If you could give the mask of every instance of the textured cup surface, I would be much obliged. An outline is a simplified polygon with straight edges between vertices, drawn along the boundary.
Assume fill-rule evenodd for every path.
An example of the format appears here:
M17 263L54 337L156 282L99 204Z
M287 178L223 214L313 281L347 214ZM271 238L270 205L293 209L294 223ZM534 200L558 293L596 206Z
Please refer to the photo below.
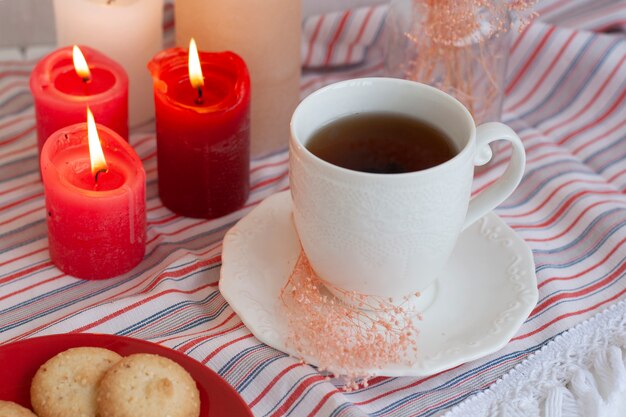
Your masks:
M475 162L477 158L476 147L476 128L469 112L454 98L434 88L406 80L382 78L364 78L337 83L317 91L302 101L292 117L290 148L290 178L294 220L303 248L317 274L326 281L341 288L369 295L400 297L429 288L444 267L466 222ZM377 113L382 112L398 113L426 121L442 130L456 144L457 155L444 163L425 170L399 174L377 174L354 171L335 166L313 155L306 147L307 142L318 128L339 118L360 113ZM503 200L515 187L523 171L523 162L513 167L515 174L503 179L507 189L498 191L498 202L490 196L488 204L480 202L485 213Z

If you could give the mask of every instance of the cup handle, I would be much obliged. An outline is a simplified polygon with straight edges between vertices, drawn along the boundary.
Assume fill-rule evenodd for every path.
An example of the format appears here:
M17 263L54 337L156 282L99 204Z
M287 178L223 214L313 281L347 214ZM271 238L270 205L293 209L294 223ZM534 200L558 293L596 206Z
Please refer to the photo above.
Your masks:
M474 165L479 166L486 164L492 158L492 153L489 143L499 140L506 140L511 142L513 151L507 168L501 177L485 190L475 197L471 199L465 220L464 229L491 211L506 199L515 189L521 181L524 171L526 157L523 145L519 137L511 128L504 124L496 122L490 122L478 126L476 132L476 153Z

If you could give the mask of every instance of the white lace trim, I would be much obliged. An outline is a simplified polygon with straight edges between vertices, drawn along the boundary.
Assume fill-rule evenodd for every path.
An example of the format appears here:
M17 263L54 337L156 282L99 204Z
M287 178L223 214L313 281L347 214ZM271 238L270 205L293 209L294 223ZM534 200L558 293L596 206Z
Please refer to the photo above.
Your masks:
M626 301L621 301L560 335L530 356L486 390L471 397L454 407L441 417L472 417L477 416L520 417L614 417L625 415L617 413L626 407Z

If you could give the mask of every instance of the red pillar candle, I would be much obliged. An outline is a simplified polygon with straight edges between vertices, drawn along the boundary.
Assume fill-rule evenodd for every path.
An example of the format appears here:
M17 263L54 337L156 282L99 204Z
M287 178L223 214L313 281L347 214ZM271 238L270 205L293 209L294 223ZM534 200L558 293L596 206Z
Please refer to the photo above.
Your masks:
M67 47L56 50L39 61L31 73L30 86L35 104L39 151L41 152L43 145L47 138L59 129L85 120L85 109L88 104L98 122L112 129L125 139L128 140L128 78L124 69L117 63L101 53L85 46L80 47L88 66L89 73L77 73L85 69L75 68L73 61L73 47Z
M202 73L195 87L191 84L188 65L188 52L180 48L173 48L157 54L148 65L154 81L154 89L157 135L157 153L159 192L163 204L175 212L188 217L213 218L227 214L241 207L249 195L249 179L250 141L249 136L250 82L247 68L243 60L233 52L209 53L203 52L198 55Z
M90 153L95 148L88 145L90 135L94 138L95 122L90 133L85 122L66 127L54 133L45 143L41 155L41 169L45 192L50 255L54 264L66 274L85 279L103 279L119 275L135 267L143 258L145 250L146 221L145 198L145 173L140 159L129 144L112 130L102 125L97 125L99 140L95 139L96 146L101 143L105 165L94 156L95 165L92 170Z

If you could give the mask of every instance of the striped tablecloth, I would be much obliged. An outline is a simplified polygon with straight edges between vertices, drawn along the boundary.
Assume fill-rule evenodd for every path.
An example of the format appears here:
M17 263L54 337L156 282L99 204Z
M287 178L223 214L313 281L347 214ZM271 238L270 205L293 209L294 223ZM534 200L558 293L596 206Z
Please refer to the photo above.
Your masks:
M136 269L122 277L104 281L83 281L64 275L49 261L43 190L38 174L34 114L28 86L29 73L36 61L37 51L6 53L0 59L0 344L31 337L66 332L94 332L116 334L149 340L179 350L215 370L237 389L257 416L428 416L450 411L452 415L541 415L557 415L554 410L593 404L579 415L595 415L607 393L602 377L608 368L618 373L606 380L626 384L626 369L621 355L626 342L626 276L626 16L626 2L602 0L550 0L539 3L538 10L542 17L516 37L511 50L504 119L522 136L528 155L527 172L518 190L495 211L528 242L534 252L540 295L539 303L512 341L497 353L427 378L375 378L368 388L347 394L317 373L315 369L257 341L218 293L221 240L228 228L266 197L288 187L286 150L252 162L252 195L244 208L224 218L208 221L179 217L163 207L157 195L155 139L152 133L133 132L130 141L144 161L147 177L148 242L145 259ZM326 83L344 78L381 73L380 29L387 9L384 5L306 18L304 26L302 95ZM497 178L505 164L501 157L479 172L475 184L476 192ZM171 27L171 6L167 7L167 27ZM531 381L525 388L510 381ZM597 382L601 390L585 389Z

